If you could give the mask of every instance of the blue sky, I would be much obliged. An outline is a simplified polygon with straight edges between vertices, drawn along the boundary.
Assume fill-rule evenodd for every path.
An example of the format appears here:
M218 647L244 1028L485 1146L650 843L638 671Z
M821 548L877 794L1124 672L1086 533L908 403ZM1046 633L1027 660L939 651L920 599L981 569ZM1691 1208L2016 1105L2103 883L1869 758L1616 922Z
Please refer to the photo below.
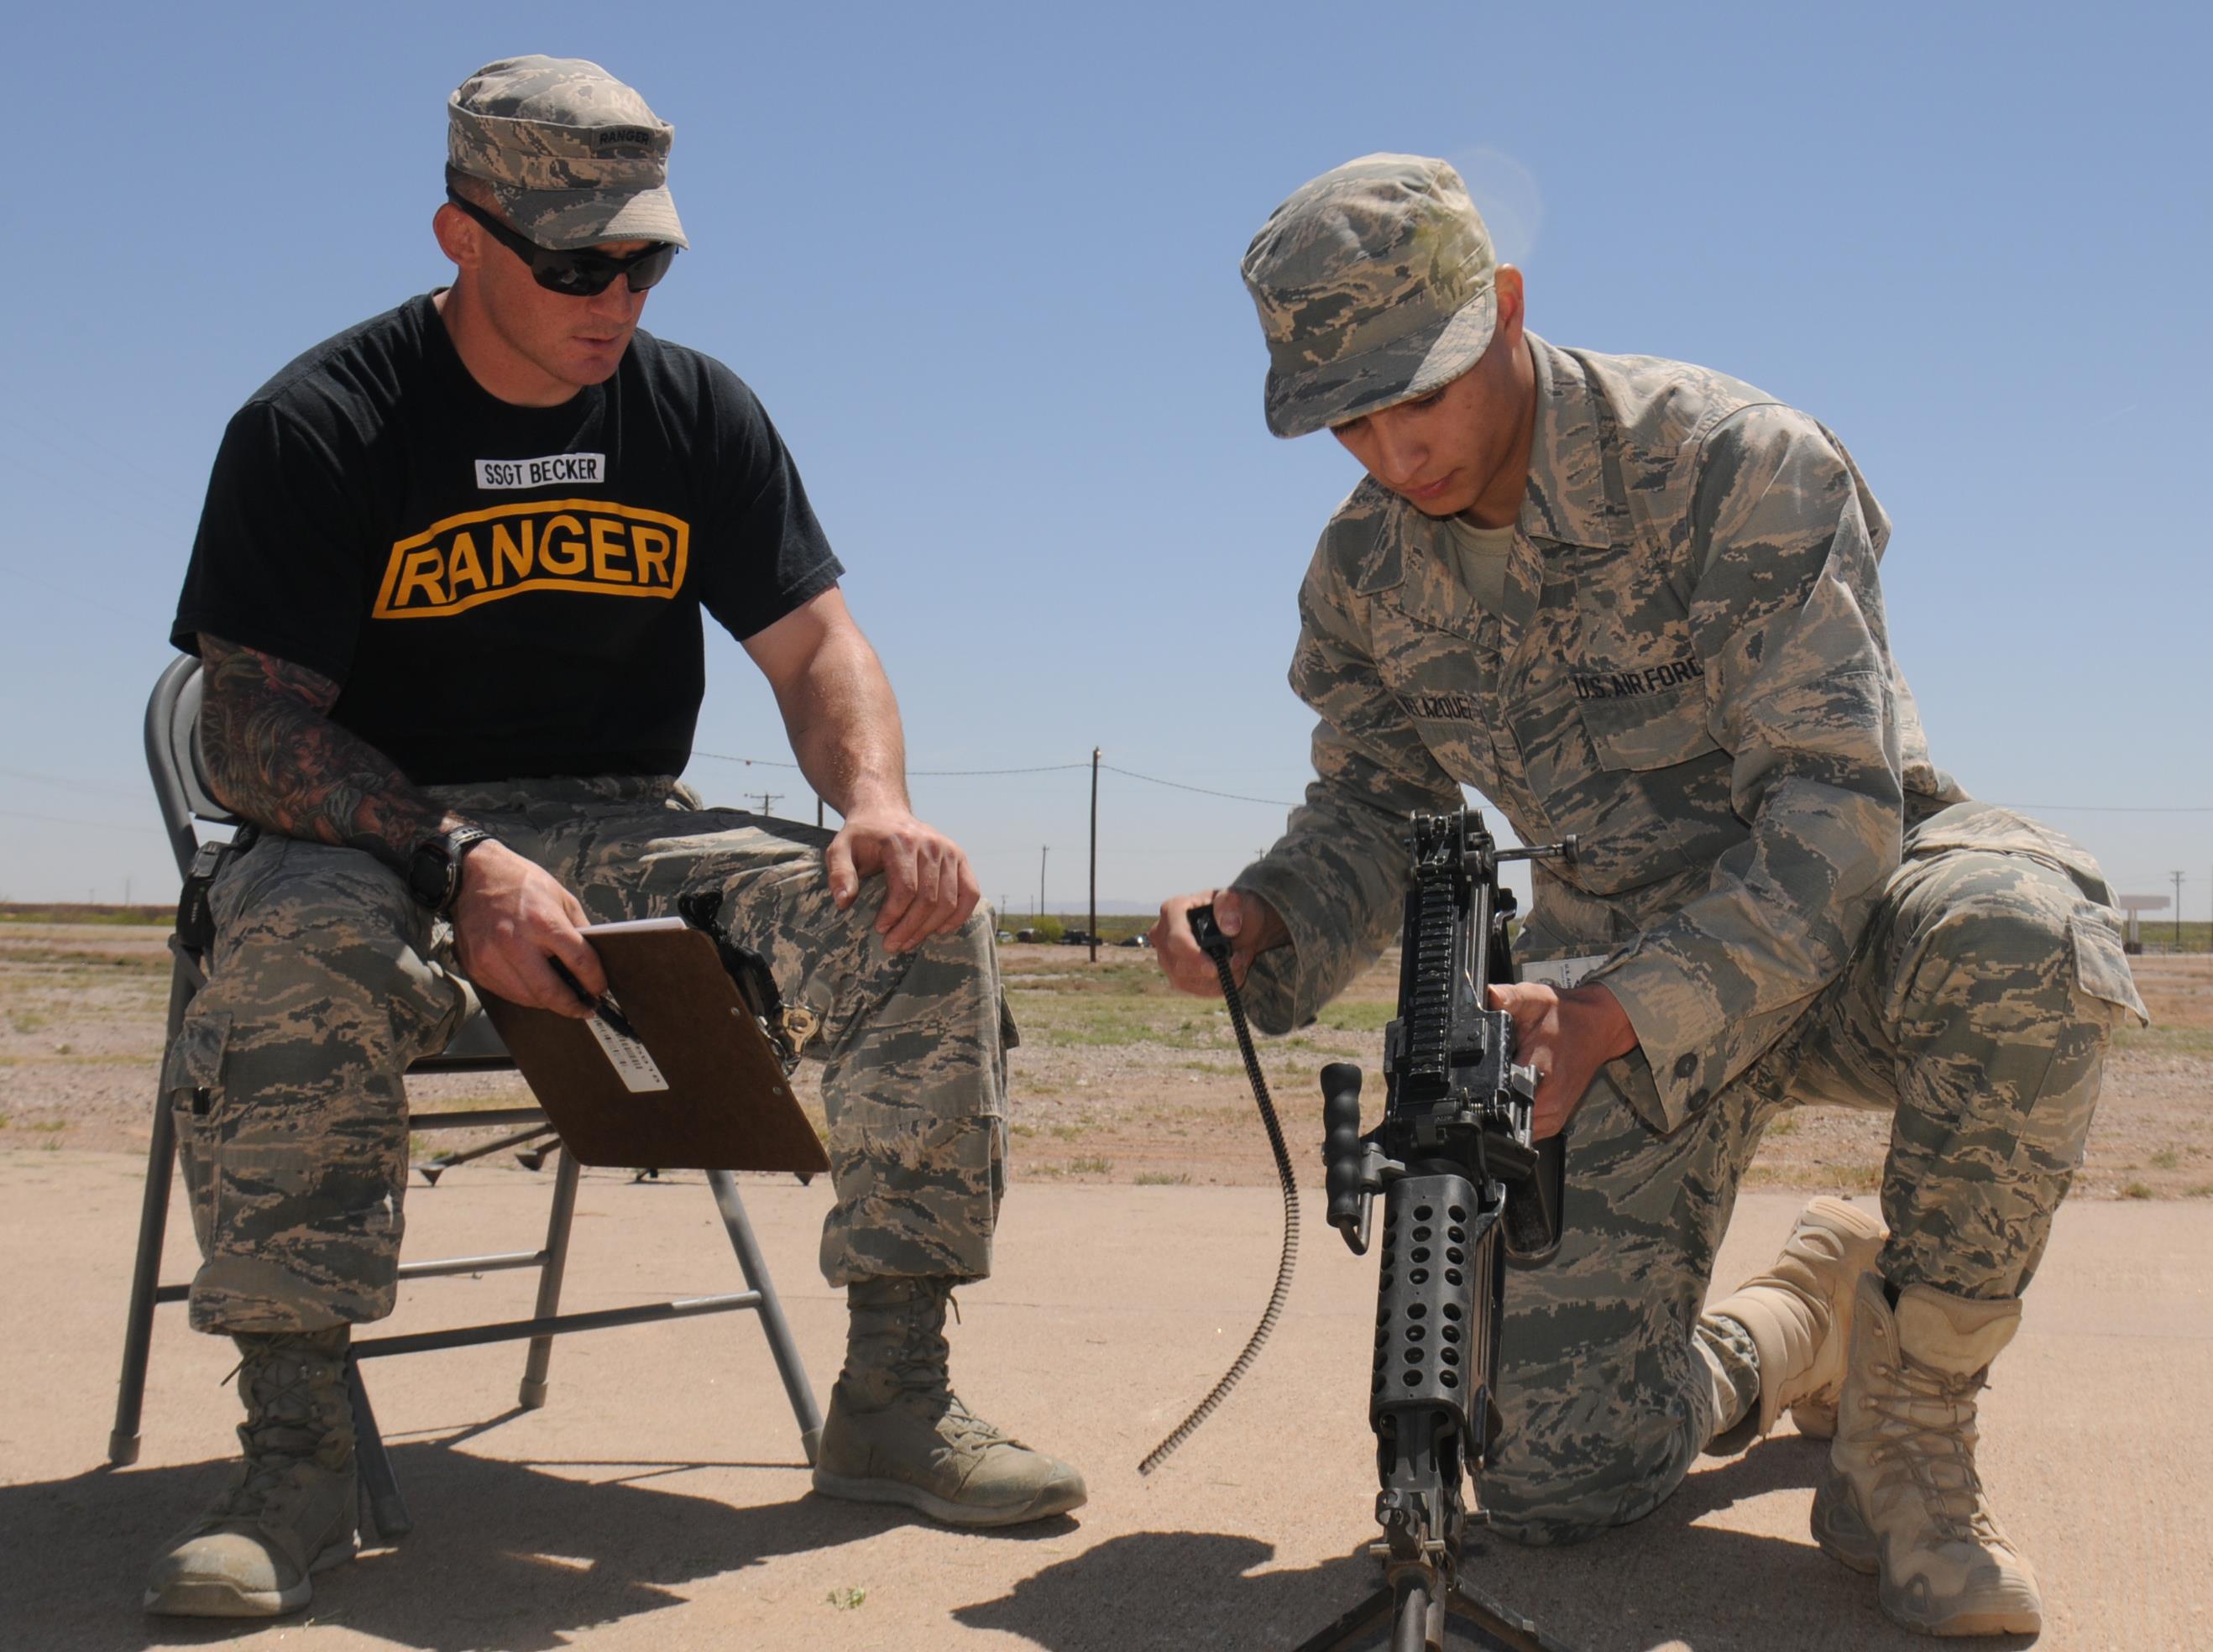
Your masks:
M1846 441L1897 524L1885 571L1893 638L1942 762L1982 796L2033 805L2092 845L2125 889L2162 892L2179 867L2193 917L2213 893L2213 789L2202 689L2213 623L2204 508L2210 211L2205 15L2188 8L1655 6L570 6L39 7L17 22L9 210L34 257L9 308L0 474L16 502L0 543L12 617L0 680L11 716L0 771L0 898L167 898L175 883L144 787L137 733L220 428L235 405L300 349L443 278L427 220L438 198L445 94L479 62L532 50L594 58L637 85L677 131L672 180L693 246L649 305L647 326L723 358L759 390L790 442L904 704L916 771L1034 768L1087 762L1265 800L1295 797L1310 722L1284 686L1297 582L1320 525L1356 472L1327 438L1277 442L1259 418L1263 351L1235 264L1270 208L1309 175L1383 148L1454 158L1527 277L1531 326L1558 344L1699 360L1808 409ZM1046 844L1048 905L1081 905L1088 776L1076 769L997 777L916 776L917 807L970 846L989 893L1027 911ZM1143 901L1225 879L1277 832L1281 809L1107 775L1101 796L1101 897ZM735 645L714 640L701 751L788 760L771 699ZM698 758L692 777L724 802L765 789L812 814L795 772Z

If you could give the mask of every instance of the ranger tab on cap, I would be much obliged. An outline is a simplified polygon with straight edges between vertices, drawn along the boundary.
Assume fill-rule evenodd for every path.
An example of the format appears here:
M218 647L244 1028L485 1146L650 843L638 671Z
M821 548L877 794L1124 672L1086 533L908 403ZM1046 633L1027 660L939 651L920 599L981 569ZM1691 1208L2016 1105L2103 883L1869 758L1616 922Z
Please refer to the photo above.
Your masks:
M1472 368L1489 345L1496 323L1495 254L1490 235L1455 169L1440 159L1377 153L1344 164L1302 186L1275 210L1248 247L1241 271L1257 308L1271 354L1265 397L1267 426L1280 437L1303 435L1433 391Z
M656 117L639 94L593 62L532 55L489 63L459 86L448 100L449 161L455 169L491 185L502 210L522 235L548 248L572 251L605 241L637 239L688 246L665 181L674 127Z

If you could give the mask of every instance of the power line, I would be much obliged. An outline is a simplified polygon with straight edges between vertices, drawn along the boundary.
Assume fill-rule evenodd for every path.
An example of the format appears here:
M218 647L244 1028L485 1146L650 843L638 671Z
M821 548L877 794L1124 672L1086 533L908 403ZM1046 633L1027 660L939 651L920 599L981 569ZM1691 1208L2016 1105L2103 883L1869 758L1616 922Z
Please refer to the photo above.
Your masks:
M149 794L146 786L125 787L35 772L0 768L0 777L16 779L73 790L99 795L131 797L142 800Z
M1103 763L1101 767L1125 777L1169 788L1236 801L1242 801L1289 808L1295 806L1279 799L1262 797L1215 789L1144 774Z
M2011 809L2044 813L2082 812L2109 814L2173 814L2186 813L2213 814L2213 805L2186 806L2123 806L2039 803L2001 802L1995 806Z
M941 770L910 769L905 771L910 777L942 777L1002 776L1088 769L1088 761L1004 768ZM728 754L697 749L692 754L696 757L743 765L796 770L801 766L796 762Z
M0 809L0 817L11 818L108 830L143 833L149 835L163 835L159 828L126 825L119 823L58 817L17 810Z
M1999 802L1998 807L2042 813L2155 814L2213 814L2213 804L2172 806L2153 805L2088 805L2052 802ZM1141 782L1210 796L1289 808L1296 805L1286 800L1234 792L1175 780L1102 763L1101 769ZM1080 761L1003 767L967 769L909 769L911 777L985 777L1088 770L1090 764ZM695 750L692 756L735 764L796 770L801 766L793 761Z

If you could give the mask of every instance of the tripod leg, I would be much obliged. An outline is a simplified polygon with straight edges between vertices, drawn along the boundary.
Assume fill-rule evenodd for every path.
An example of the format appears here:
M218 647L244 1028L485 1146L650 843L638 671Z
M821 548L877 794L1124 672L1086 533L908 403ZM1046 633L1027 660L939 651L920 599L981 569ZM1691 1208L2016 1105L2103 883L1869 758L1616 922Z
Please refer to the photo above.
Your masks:
M1464 1580L1458 1580L1447 1602L1451 1617L1477 1630L1484 1638L1482 1644L1506 1649L1508 1652L1570 1652L1570 1649L1541 1631L1532 1619L1514 1612L1469 1586Z
M1375 1590L1295 1649L1295 1652L1338 1652L1373 1629L1389 1621L1397 1604L1393 1590L1387 1586Z

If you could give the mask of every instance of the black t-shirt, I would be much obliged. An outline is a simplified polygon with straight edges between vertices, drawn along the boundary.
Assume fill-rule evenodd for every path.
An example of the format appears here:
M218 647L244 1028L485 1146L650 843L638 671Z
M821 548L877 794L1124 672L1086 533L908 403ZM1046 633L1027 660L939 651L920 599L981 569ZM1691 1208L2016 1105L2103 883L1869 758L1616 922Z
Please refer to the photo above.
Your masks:
M714 359L637 332L615 375L554 408L521 407L495 399L469 375L427 296L327 340L282 370L231 419L218 454L171 637L193 653L201 631L303 666L343 685L332 719L380 749L418 784L551 775L678 773L687 760L704 684L701 607L743 640L834 584L843 570L825 539L787 450L753 392Z

